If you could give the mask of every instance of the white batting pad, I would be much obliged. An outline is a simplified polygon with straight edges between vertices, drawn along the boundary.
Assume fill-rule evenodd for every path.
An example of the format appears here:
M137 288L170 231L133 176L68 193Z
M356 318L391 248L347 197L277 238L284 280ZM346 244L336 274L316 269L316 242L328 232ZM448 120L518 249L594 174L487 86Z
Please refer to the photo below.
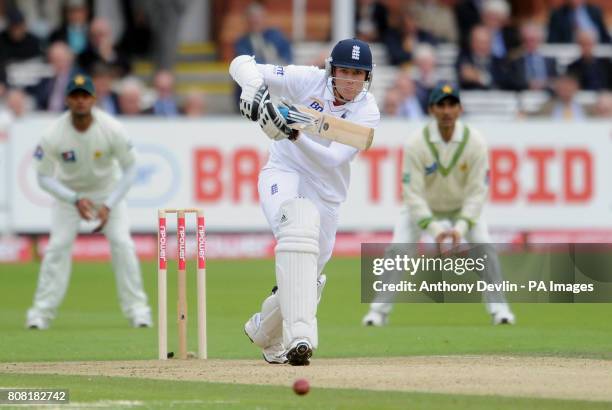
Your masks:
M254 315L247 323L245 328L249 337L257 345L262 348L267 348L273 345L282 344L282 318L277 293L273 293L264 300L261 308L261 312Z
M248 336L254 343L264 349L278 344L282 344L283 340L282 329L282 317L280 309L278 290L267 297L262 304L261 311L252 316L246 325ZM322 273L317 280L317 305L321 301L323 289L326 283L326 275Z
M285 202L281 206L277 216L280 222L278 233L276 251L276 275L281 312L283 319L283 340L285 346L290 346L295 339L307 339L315 349L318 341L316 316L317 302L317 263L319 251L318 243L320 222L320 216L316 207L310 200L303 198L296 198Z

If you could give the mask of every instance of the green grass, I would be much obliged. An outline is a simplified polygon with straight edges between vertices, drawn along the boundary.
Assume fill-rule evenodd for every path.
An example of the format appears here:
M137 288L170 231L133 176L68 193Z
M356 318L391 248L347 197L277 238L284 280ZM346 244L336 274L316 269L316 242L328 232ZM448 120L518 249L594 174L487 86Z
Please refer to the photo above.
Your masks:
M388 356L468 354L547 355L612 359L612 304L522 304L513 306L519 323L512 327L492 327L482 304L397 304L389 327L364 329L359 323L368 306L360 303L359 259L334 259L327 266L328 281L319 310L319 348L315 357ZM43 361L153 359L157 354L157 329L131 329L119 309L112 270L107 263L75 263L68 294L50 330L43 332L28 331L23 328L26 310L31 303L36 284L38 264L0 265L0 362ZM64 381L71 389L75 401L116 400L145 400L148 406L164 408L169 400L205 400L208 405L215 407L214 398L232 397L238 407L276 407L405 408L404 402L411 408L522 408L538 407L577 408L576 403L545 400L407 393L382 393L320 388L298 401L287 388L184 382L166 382L110 378L0 375L0 384L26 386ZM272 260L225 261L211 260L208 266L208 319L209 355L213 358L259 358L259 353L243 335L242 326L251 313L256 311L274 283ZM156 310L155 264L143 264L144 281L152 308ZM195 297L192 285L190 296L190 333L195 336ZM169 306L174 306L175 281L172 274L169 281ZM175 346L175 327L171 325L169 345ZM150 397L149 391L155 391L155 398ZM196 348L194 337L190 350Z
M261 386L181 381L166 381L122 378L94 377L54 376L52 384L54 388L64 388L69 385L71 403L82 403L103 401L135 401L142 402L138 407L166 409L171 408L209 408L310 409L314 408L337 409L426 409L431 410L449 408L456 410L467 409L547 409L556 410L585 408L594 409L611 409L611 403L515 398L488 396L454 395L423 393L380 392L345 389L335 389L313 388L308 395L297 397L289 387ZM0 385L23 386L44 386L49 389L49 377L41 375L21 375L8 377L0 374ZM118 402L112 406L121 407Z
M368 306L359 301L358 259L336 259L327 266L328 281L319 310L320 345L316 357L393 356L432 354L505 354L573 356L612 359L612 304L522 304L513 306L519 325L512 327L492 327L482 304L396 304L389 327L364 329L359 323ZM67 295L51 328L43 336L24 329L25 313L31 302L36 283L38 265L1 265L2 296L0 300L0 361L145 359L156 357L157 334L155 329L131 329L120 311L116 295L114 278L109 264L81 263L75 265ZM251 313L257 310L274 283L272 260L250 260L241 262L211 261L208 267L208 326L210 356L214 358L256 358L259 354L243 335L242 326ZM143 264L143 271L145 284L152 308L156 310L156 273L154 264ZM190 299L190 331L195 334L195 295L191 286ZM175 282L173 272L169 278L169 307L174 308ZM175 337L174 314L173 310L169 314L171 347Z

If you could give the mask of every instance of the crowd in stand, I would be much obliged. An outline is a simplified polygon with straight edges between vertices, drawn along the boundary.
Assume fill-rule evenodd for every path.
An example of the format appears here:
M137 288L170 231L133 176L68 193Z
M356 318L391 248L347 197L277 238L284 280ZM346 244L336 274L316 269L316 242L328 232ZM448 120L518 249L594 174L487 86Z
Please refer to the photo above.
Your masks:
M363 39L384 44L391 64L398 66L401 70L396 80L385 96L384 109L386 115L419 119L427 111L427 93L439 79L435 72L436 47L443 43L456 43L458 47L455 69L457 81L462 90L543 91L550 93L550 100L531 114L556 118L582 118L588 116L612 116L610 109L612 82L612 55L597 56L594 51L598 44L610 44L610 37L600 9L584 0L566 0L565 4L550 11L547 25L525 20L518 25L513 22L509 3L504 0L417 0L407 3L399 12L391 16L383 1L358 0L356 15L357 35ZM578 44L581 56L565 67L559 64L554 57L544 55L540 48L545 41L549 43ZM574 98L580 89L599 93L595 103L587 107L579 105Z
M171 70L176 52L176 44L168 44L168 37L158 44L155 40L157 34L153 24L148 24L145 20L155 21L155 13L162 11L168 14L167 8L182 2L170 0L156 8L153 1L142 2L134 1L121 2L126 22L123 36L118 41L114 41L110 22L105 17L92 16L91 3L84 0L51 0L43 2L32 0L0 1L0 28L0 78L0 95L11 112L17 117L29 110L60 112L65 110L65 90L70 78L78 72L89 74L95 83L99 107L113 114L124 115L189 116L198 117L206 112L206 95L192 90L180 99L174 89L175 78ZM149 87L133 75L133 58L139 56L150 56L156 67Z
M606 57L595 55L595 49L598 44L610 44L610 36L604 23L602 11L584 0L566 0L565 4L551 11L546 25L527 20L517 24L512 18L510 6L506 0L415 0L403 2L400 10L389 11L384 1L368 0L356 0L355 27L357 38L384 46L389 64L397 66L399 72L384 96L383 109L385 115L419 120L427 115L428 92L441 80L451 80L440 75L437 62L437 47L442 44L456 44L458 49L454 70L454 78L462 90L496 90L513 92L540 91L550 94L549 100L532 112L519 112L519 115L547 116L555 118L577 119L589 116L612 117L609 105L612 98L612 53ZM247 31L235 44L235 54L252 54L258 62L283 65L292 62L290 43L279 30L267 27L264 21L265 13L264 7L255 2L246 12ZM578 44L581 56L566 66L562 66L555 58L542 54L541 47L546 39L548 43ZM581 106L575 99L578 90L599 92L597 99L588 106ZM321 66L326 52L313 62Z
M567 118L582 118L590 116L612 116L612 57L609 46L603 55L596 52L598 45L610 45L610 36L600 9L585 0L565 0L561 6L551 10L546 23L513 17L508 0L413 0L400 3L400 9L388 10L385 1L355 0L355 24L356 36L384 48L388 63L398 68L397 76L384 96L384 115L415 119L426 117L428 93L439 81L450 79L440 71L439 49L449 44L456 45L457 52L453 78L463 90L502 91L514 92L537 91L550 94L550 99L537 109L525 114ZM59 112L65 109L63 94L69 77L79 71L92 76L97 89L99 106L110 113L121 115L200 116L207 112L206 95L197 91L188 91L181 96L177 95L173 70L176 57L178 23L185 8L184 0L128 0L119 2L125 23L122 37L115 40L110 22L102 16L93 16L92 8L93 0L0 0L0 98L12 106L22 104L20 114L30 109ZM234 44L234 54L252 54L260 63L289 64L293 62L292 44L280 30L268 26L266 16L274 13L256 1L245 12L245 32ZM541 52L544 43L575 44L580 50L580 57L568 64L560 64L552 55ZM148 56L155 68L147 84L133 74L134 58ZM575 98L580 90L596 93L593 105L581 106Z

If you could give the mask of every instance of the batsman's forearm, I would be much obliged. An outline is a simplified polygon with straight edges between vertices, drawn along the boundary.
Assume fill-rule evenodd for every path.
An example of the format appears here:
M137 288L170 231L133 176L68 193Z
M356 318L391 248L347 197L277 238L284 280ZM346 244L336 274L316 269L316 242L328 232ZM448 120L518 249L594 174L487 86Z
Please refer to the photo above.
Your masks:
M124 198L134 182L136 178L137 172L137 168L135 164L134 164L129 167L123 170L123 176L118 182L115 188L104 202L104 204L107 208L111 209Z
M229 72L234 81L239 84L241 88L250 87L254 90L257 90L263 83L263 76L258 69L254 57L246 55L240 55L233 59L231 63L230 62Z
M69 203L74 203L77 201L78 197L76 192L66 186L56 179L50 176L45 175L38 173L37 176L37 180L38 184L42 189L50 194L57 199Z

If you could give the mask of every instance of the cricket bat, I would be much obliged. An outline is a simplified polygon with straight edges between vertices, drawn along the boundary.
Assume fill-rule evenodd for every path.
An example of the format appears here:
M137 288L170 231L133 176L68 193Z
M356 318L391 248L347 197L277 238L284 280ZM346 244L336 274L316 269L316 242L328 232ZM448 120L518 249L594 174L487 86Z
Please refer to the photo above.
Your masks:
M374 133L374 129L369 127L359 125L345 119L339 118L329 114L322 113L316 110L300 105L290 105L285 102L283 102L289 111L287 117L288 123L290 128L317 135L323 138L345 144L356 148L360 150L367 150L372 145Z

